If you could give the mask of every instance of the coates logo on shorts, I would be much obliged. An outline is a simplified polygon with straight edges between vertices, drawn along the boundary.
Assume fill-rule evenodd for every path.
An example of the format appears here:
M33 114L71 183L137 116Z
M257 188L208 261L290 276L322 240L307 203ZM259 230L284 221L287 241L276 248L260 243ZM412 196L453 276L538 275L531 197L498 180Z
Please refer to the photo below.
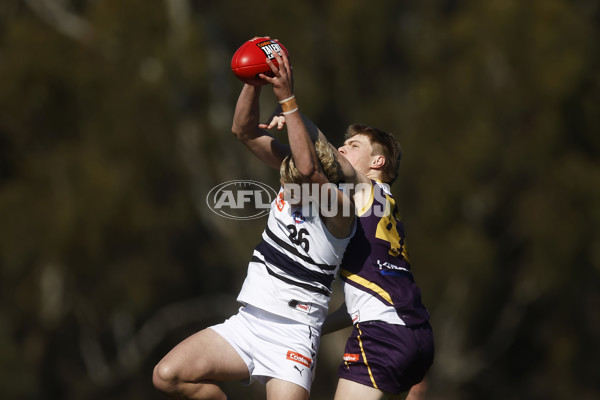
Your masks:
M208 207L215 213L220 216L231 219L240 220L249 220L259 218L269 214L270 204L276 196L277 192L269 186L261 182L249 180L234 180L219 184L211 189L207 195L206 200Z
M289 360L296 362L307 367L310 367L312 363L312 359L308 357L293 351L289 350L287 353L286 359Z

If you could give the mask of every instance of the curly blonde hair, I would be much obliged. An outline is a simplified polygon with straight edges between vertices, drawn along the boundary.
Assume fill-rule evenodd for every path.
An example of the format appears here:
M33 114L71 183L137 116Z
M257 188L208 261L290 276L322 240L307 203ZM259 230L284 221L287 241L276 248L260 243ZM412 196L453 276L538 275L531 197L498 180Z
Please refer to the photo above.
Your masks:
M320 163L323 170L330 183L338 184L341 178L341 168L336 159L333 149L329 143L319 140L315 141L315 150ZM283 161L280 168L280 173L281 177L285 183L294 183L299 184L303 183L303 178L295 164L292 154L288 154Z

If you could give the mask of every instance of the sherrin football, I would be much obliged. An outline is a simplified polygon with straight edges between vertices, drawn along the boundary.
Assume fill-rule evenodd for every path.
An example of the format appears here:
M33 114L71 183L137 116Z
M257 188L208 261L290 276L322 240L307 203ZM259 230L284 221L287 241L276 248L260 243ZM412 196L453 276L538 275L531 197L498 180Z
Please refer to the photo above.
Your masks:
M234 74L243 82L257 86L268 83L257 76L261 73L268 76L273 76L271 69L264 59L269 58L277 66L277 62L273 53L277 51L280 55L282 50L288 55L288 51L279 41L265 37L255 37L242 45L234 54L231 61L231 67Z

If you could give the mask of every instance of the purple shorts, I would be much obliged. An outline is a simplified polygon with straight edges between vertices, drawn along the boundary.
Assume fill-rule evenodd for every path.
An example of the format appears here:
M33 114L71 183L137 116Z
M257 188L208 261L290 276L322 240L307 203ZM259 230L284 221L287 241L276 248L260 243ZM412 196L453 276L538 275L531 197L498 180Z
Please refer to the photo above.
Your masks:
M368 321L355 324L352 332L347 341L344 353L343 361L338 370L338 377L376 388L387 393L397 394L408 390L423 379L433 362L434 354L434 346L433 333L429 323L425 323L415 327L409 327L391 324L379 321Z

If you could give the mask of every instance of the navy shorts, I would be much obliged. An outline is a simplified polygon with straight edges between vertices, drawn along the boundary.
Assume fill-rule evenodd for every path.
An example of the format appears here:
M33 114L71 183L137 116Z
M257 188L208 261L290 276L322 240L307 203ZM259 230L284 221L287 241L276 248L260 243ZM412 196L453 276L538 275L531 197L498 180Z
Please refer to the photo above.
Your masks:
M432 328L428 322L415 327L409 327L391 324L379 321L368 321L355 324L352 333L347 341L344 353L344 360L338 370L338 377L376 388L387 393L397 394L407 391L422 380L432 364L434 356L434 344Z

